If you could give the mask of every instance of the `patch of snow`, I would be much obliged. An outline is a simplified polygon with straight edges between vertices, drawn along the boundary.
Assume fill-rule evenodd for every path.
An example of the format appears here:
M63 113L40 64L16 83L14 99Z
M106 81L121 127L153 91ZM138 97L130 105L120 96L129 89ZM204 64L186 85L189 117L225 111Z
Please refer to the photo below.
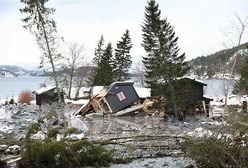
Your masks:
M128 167L133 168L143 167L150 168L154 167L159 168L183 168L188 166L189 167L194 167L194 161L188 158L182 157L162 157L160 158L144 158L135 160L127 164L114 164L109 167L112 168L124 168ZM190 166L191 165L193 166Z
M37 133L31 136L32 139L43 140L45 139L45 135L42 131L38 131Z
M11 112L7 110L3 109L5 108L0 108L0 119L10 119L11 117Z
M242 105L241 98L236 95L231 95L227 97L227 105L236 105L241 106Z
M209 130L205 129L201 127L199 127L194 130L195 131L189 132L187 134L188 136L197 137L199 138L211 136L213 135L213 132Z
M80 133L82 134L71 134L68 138L71 140L80 140L84 138L85 137L84 133Z

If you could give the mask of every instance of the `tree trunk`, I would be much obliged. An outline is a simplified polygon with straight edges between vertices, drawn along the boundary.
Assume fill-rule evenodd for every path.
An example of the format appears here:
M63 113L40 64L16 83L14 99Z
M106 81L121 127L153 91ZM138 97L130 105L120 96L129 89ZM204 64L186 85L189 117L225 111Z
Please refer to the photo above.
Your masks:
M48 57L52 67L52 71L56 87L57 94L59 99L59 105L60 103L63 107L63 104L60 91L58 81L57 74L53 60L51 51L48 40L47 33L45 29L44 22L43 18L39 10L40 9L36 10L38 11L39 17L41 19L42 31L43 31L45 40L48 53ZM65 129L66 127L66 121L64 113L64 110L62 110L62 116ZM37 6L38 7L38 3Z
M74 68L72 67L70 75L69 88L69 97L71 100L71 95L72 83L74 72Z

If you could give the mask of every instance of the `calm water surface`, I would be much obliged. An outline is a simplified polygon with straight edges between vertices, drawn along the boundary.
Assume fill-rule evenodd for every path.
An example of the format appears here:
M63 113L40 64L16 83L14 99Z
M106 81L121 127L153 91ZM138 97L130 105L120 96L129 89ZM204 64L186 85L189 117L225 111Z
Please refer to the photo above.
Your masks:
M9 98L13 96L15 97L18 96L21 91L25 90L34 91L40 88L40 84L41 84L45 82L46 84L51 83L51 82L48 77L0 77L0 100L8 97ZM204 90L205 90L205 95L212 97L217 97L224 96L224 87L230 86L229 87L229 93L230 95L233 89L233 83L229 81L212 79L213 80L203 80L207 85Z
M40 88L40 84L45 83L43 82L47 83L49 82L49 78L47 77L0 77L0 99L14 97L18 96L21 91L25 90L34 91Z

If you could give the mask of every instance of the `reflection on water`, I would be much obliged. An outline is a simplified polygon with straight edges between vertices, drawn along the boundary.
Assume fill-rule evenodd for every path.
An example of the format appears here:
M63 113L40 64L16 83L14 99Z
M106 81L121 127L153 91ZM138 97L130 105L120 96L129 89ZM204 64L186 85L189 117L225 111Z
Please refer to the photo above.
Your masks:
M103 138L110 137L120 136L128 134L130 135L145 134L163 133L164 134L179 134L186 133L189 131L193 130L195 128L186 126L181 122L166 122L163 118L159 117L151 116L127 116L125 117L100 117L92 119L86 118L83 119L84 123L86 124L89 129L89 132L85 135L92 138L101 137Z

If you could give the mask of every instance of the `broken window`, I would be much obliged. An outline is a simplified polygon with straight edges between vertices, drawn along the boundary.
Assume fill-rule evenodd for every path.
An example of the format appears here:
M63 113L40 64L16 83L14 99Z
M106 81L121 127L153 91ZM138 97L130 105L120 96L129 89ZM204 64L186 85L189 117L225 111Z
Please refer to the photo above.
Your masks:
M126 97L123 91L122 91L118 93L117 94L117 95L120 101L122 101L126 99Z

